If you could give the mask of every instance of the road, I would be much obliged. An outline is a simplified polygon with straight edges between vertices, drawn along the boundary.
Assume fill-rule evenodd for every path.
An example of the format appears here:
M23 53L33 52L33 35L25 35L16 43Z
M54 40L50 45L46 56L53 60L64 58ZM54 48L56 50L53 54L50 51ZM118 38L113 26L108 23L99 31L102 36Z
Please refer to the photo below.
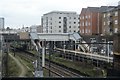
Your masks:
M21 71L19 75L19 77L25 77L25 76L27 72L27 71L24 65L23 64L22 65L20 61L11 54L8 55L16 62L16 63L20 68L19 72L20 71Z

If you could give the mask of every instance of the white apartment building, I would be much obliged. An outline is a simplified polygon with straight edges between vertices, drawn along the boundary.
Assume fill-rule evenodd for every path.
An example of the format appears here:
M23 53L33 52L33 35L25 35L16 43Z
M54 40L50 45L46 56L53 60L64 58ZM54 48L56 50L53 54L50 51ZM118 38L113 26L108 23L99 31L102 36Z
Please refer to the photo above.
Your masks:
M4 18L0 18L0 30L4 29Z
M79 30L79 15L75 12L61 11L54 11L50 12L46 14L43 15L41 19L41 21L43 28L43 33L69 33L78 32Z
M38 30L35 30L39 33L43 33L43 27L40 25L33 25L29 27L32 28L36 28Z

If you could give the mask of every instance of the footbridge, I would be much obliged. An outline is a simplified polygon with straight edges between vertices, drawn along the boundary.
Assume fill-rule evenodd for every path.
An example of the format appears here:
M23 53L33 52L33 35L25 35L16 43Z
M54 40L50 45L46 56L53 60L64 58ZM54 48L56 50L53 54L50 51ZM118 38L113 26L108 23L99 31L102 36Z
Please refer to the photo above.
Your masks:
M70 39L76 41L82 38L80 36L78 33L72 33L74 34L68 33L54 33L56 34L50 33L37 33L37 32L36 28L31 28L30 37L31 41L36 48L36 49L38 53L37 52L38 58L35 63L37 65L36 68L35 73L35 77L43 77L43 71L42 67L46 66L45 65L45 46L44 42L47 41L69 41ZM53 49L50 47L54 44L49 43L49 48ZM40 43L42 40L43 44L41 45ZM40 56L41 55L42 55L42 59L41 61ZM40 66L41 64L42 62L42 66ZM42 54L41 53L42 51Z

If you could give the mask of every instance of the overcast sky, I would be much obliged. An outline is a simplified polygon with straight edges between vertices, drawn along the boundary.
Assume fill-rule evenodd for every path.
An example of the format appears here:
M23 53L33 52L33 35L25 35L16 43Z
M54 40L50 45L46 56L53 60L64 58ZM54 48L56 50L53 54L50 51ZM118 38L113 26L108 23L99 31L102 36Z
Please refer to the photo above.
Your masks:
M117 6L119 1L120 0L0 0L0 17L4 17L5 19L5 27L9 27L8 26L12 28L21 28L23 24L26 28L26 26L36 25L34 24L40 25L41 23L41 16L44 14L54 10L63 11L74 11L78 13L79 15L80 13L82 8L91 7L109 6Z

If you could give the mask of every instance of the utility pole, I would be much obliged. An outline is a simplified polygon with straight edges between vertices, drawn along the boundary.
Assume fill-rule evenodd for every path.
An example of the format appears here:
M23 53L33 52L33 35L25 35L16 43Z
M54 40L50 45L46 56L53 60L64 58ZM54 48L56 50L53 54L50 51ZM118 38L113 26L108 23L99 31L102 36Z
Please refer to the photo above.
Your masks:
M4 36L0 35L0 79L2 79L2 70L3 72L2 67L2 58L3 54L2 56L3 52L3 37Z
M46 46L46 40L43 40L42 43L42 67L45 67L45 54L46 50L45 52Z
M53 48L54 46L52 41L49 41L49 78L51 75L50 71L51 65L51 55L53 52Z
M38 53L37 54L38 56L35 64L38 64L34 67L36 67L35 70L35 77L43 77L43 73L42 62L41 58L40 58L42 54L42 50L41 45L39 40L36 40L35 42L37 46L35 47L37 47L37 51Z
M14 31L14 47L15 45L15 29ZM14 57L15 55L15 47L14 49Z
M109 47L109 40L108 43L107 47L108 57L108 64L109 62L109 56L110 52Z
M51 75L50 71L51 65L51 51L52 53L51 48L52 50L51 45L51 41L49 41L49 78Z

